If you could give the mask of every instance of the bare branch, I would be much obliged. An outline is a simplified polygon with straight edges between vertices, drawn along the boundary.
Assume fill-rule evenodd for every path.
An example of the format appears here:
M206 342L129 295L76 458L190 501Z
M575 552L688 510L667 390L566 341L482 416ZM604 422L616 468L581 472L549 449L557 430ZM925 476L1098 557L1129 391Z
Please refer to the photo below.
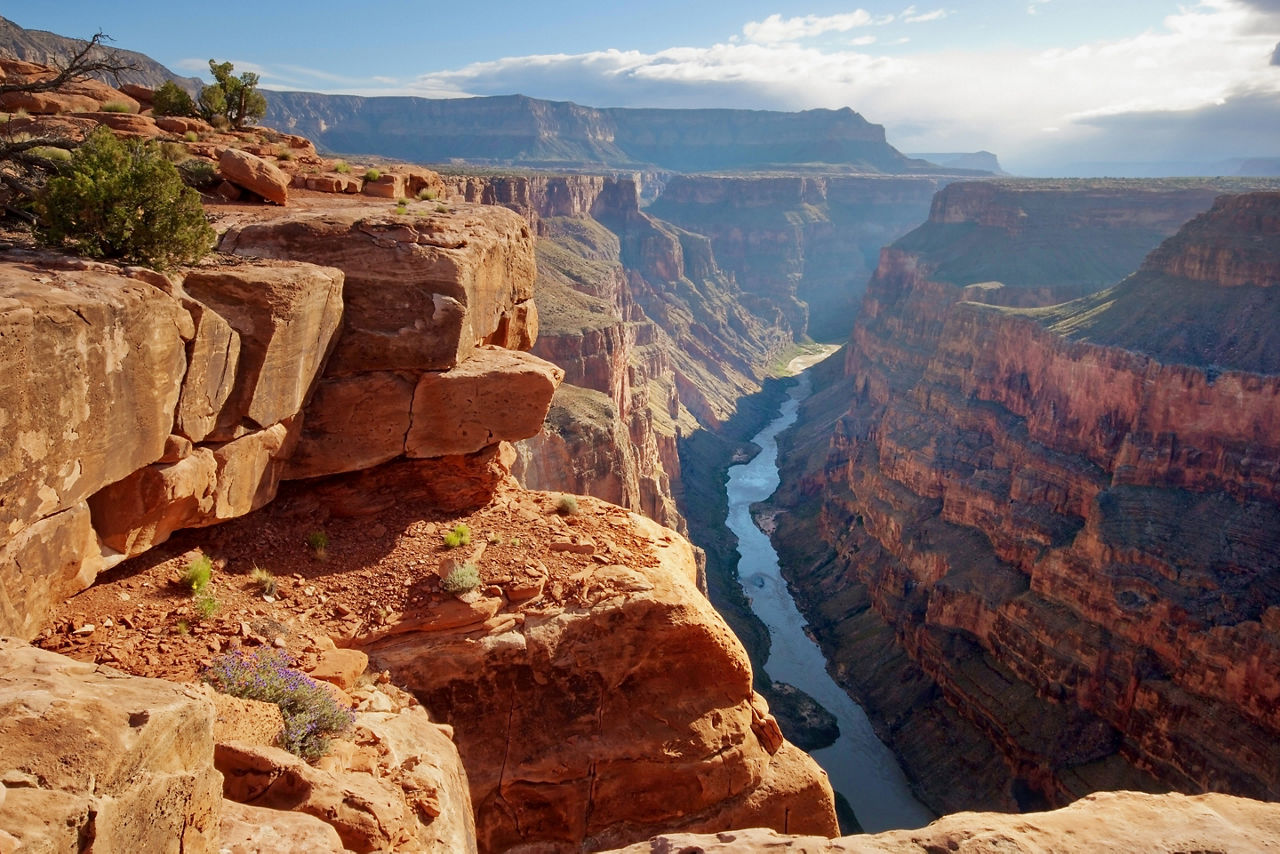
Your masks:
M99 31L93 35L67 63L63 68L52 77L42 80L19 83L0 82L0 95L10 92L45 92L54 90L68 83L80 81L101 74L109 74L118 83L120 73L138 69L134 63L121 57L118 51L104 47L103 41L111 41L110 37Z

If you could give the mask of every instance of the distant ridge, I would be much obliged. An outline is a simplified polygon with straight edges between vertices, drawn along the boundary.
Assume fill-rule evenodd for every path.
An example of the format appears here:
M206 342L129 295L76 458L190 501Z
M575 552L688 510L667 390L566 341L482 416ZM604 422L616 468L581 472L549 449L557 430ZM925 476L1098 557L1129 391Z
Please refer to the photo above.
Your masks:
M0 16L0 56L36 63L61 67L83 47L84 42L95 34L87 30L81 38L71 38L40 30L30 30ZM178 75L152 58L137 52L116 48L109 42L106 47L130 61L137 69L119 74L119 83L130 83L155 88L172 79L189 90L197 88L203 83L197 78ZM113 84L117 82L113 77L105 80Z
M791 112L715 109L595 108L516 95L453 99L405 97L368 97L296 92L269 92L266 124L310 138L330 152L375 154L426 163L465 162L475 164L553 168L656 168L681 172L823 168L856 173L917 174L946 172L931 164L907 157L885 141L885 129L850 109Z

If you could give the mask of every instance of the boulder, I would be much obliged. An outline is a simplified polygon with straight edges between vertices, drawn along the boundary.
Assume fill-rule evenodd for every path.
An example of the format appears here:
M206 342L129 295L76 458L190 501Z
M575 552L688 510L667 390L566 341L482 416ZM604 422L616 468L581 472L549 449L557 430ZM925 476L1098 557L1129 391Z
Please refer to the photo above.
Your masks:
M188 132L205 133L212 133L214 128L202 119L191 117L167 116L159 116L154 119L157 126L164 131L177 134L184 134Z
M353 649L331 649L320 653L317 663L307 674L314 679L331 683L344 691L349 691L367 668L369 658L363 652Z
M403 198L406 194L406 185L405 176L393 173L386 173L373 180L365 180L363 187L363 193L370 196L393 199Z
M296 439L298 421L291 419L262 430L253 431L227 443L196 448L188 456L174 463L146 466L95 494L88 500L93 512L93 525L103 543L122 555L133 556L167 540L173 532L184 528L208 526L244 515L265 505L275 496L283 471Z
M17 91L0 94L0 108L11 113L23 110L31 114L48 115L96 111L99 105L98 101L92 97L54 92L34 92Z
M221 780L213 765L213 705L177 685L159 680L132 677L109 668L80 662L9 639L0 639L0 760L6 796L0 807L0 830L20 840L21 850L82 851L86 838L99 851L217 852Z
M252 154L235 149L227 148L222 151L219 157L219 167L224 177L229 181L275 204L286 205L288 201L289 176L272 163Z
M223 802L219 847L221 854L267 854L271 852L306 852L310 854L346 854L347 850L333 826L318 818L304 813L257 807L228 800Z
M337 174L333 175L308 175L304 176L299 174L295 178L301 178L306 189L320 192L335 193L348 193L352 194L360 192L361 186L361 179L348 175Z
M91 513L87 503L81 503L32 523L0 546L0 632L30 639L39 631L48 615L63 601L91 585L97 573L119 560L119 555L106 556L91 523Z
M286 478L299 479L356 471L373 467L403 455L416 383L414 377L401 372L374 372L355 376L325 378L320 382L308 407L301 440L288 466Z
M224 778L223 795L228 799L261 807L302 812L323 820L334 828L346 847L358 853L402 848L416 837L420 824L415 808L407 803L399 786L366 773L351 772L335 773L311 766L296 756L278 748L234 742L218 744L214 753L216 766Z
M153 138L159 136L163 133L150 116L144 116L130 113L103 112L82 112L74 113L72 117L93 121L110 128L119 135L141 138Z
M409 457L430 457L472 453L499 441L514 441L534 436L540 431L553 395L564 375L563 370L530 354L485 345L476 349L471 357L450 371L424 374L419 380L413 398L412 419L405 440L405 450Z
M531 297L536 273L531 229L516 213L498 207L469 208L458 215L410 219L389 214L372 216L357 208L334 207L231 228L223 239L221 249L241 255L305 260L337 267L346 273L344 333L325 371L328 377L378 371L410 371L447 370L466 358L475 347L495 332L504 314Z
M234 387L222 406L213 439L229 439L245 421L262 428L298 414L317 377L337 333L343 310L342 301L343 274L338 270L306 264L259 264L213 270L197 269L188 274L183 284L186 294L227 321L240 339ZM228 365L218 347L212 345L208 367L196 366L205 385ZM222 343L224 333L211 327L215 345Z

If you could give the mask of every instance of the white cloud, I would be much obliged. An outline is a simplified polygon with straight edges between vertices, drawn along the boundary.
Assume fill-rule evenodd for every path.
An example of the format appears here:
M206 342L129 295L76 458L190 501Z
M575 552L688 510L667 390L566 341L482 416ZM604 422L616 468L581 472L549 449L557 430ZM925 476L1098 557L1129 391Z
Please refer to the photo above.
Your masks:
M1026 10L1028 15L1036 15L1040 7L1051 1L1049 0L1031 0Z
M871 25L875 20L866 10L858 9L852 12L828 16L809 15L784 19L778 14L769 15L765 20L748 22L743 28L743 34L752 42L767 44L796 41L805 38L810 38L829 32L846 32L854 28Z
M938 9L924 13L917 13L914 6L903 13L903 20L909 24L935 21L947 17L948 13L946 9Z
M842 16L786 18L775 15L744 27L745 40L648 52L615 50L514 57L426 74L406 85L349 86L345 91L363 94L407 94L437 97L518 93L597 106L723 107L792 109L852 107L873 122L885 124L890 142L907 151L993 150L1013 169L1035 167L1050 140L1065 153L1073 146L1098 145L1123 125L1130 140L1139 137L1126 116L1197 110L1228 100L1238 116L1248 105L1271 103L1267 96L1280 92L1280 67L1268 64L1280 36L1279 0L1208 0L1179 10L1145 31L1127 38L1082 43L1066 49L952 47L939 51L897 49L879 56L880 46L901 44L890 38L875 42L865 33L834 44L801 41L825 33L844 33L881 22L861 11ZM1256 93L1259 97L1241 100L1241 93ZM1222 146L1234 144L1224 131Z

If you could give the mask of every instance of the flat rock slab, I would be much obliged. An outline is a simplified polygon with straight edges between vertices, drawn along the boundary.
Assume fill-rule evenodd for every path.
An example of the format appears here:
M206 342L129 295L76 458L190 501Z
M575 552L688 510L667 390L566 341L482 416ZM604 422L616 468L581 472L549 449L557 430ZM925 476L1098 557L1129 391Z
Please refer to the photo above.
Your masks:
M93 838L95 851L217 852L222 779L213 766L213 705L172 682L130 676L106 667L83 663L6 638L0 638L0 766L6 797L0 805L0 828L33 850L81 850L76 838Z

